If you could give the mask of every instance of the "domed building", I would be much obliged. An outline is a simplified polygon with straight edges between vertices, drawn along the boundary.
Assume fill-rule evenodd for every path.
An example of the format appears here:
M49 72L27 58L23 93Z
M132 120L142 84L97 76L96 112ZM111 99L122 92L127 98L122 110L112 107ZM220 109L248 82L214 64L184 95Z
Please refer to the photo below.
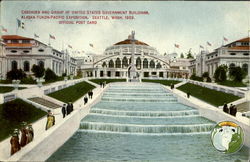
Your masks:
M184 63L180 64L171 68L171 65L177 65L178 60L175 58L171 58L170 55L160 55L158 51L153 47L144 42L138 40L134 40L134 48L133 47L132 40L131 36L126 39L106 48L103 54L101 55L90 54L82 58L77 58L78 62L78 69L81 69L85 77L93 77L97 78L108 77L126 78L127 79L129 75L129 69L131 65L132 58L133 48L134 49L134 64L136 68L136 73L139 78L163 78L172 77L187 78L189 74L188 65ZM185 66L185 68L179 67L181 66ZM186 63L190 63L187 60Z

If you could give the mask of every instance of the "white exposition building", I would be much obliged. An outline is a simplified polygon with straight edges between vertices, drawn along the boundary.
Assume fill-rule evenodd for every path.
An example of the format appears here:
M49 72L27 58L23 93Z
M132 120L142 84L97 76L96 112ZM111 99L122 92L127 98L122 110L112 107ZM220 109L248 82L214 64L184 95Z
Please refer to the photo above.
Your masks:
M67 50L63 51L59 51L37 40L30 38L20 36L16 35L3 35L2 38L0 52L0 63L1 69L0 74L1 78L5 78L7 72L13 69L22 69L26 74L31 75L32 74L31 69L34 64L42 66L46 69L49 68L55 72L60 77L63 73L67 73L67 75L76 73L76 60L70 56Z
M89 54L84 57L80 57L76 58L77 62L78 69L80 69L85 77L89 76L97 78L107 77L128 78L129 74L129 69L131 66L132 42L131 35L126 40L118 42L111 46L106 48L103 54L99 55L93 54ZM141 78L166 78L170 77L177 78L189 78L189 72L188 68L189 64L189 59L176 59L176 55L160 55L156 49L141 41L135 39L134 44L135 51L134 52L134 60L136 67L137 76Z
M249 37L241 39L240 39L225 45L221 47L216 49L212 52L211 53L203 51L198 55L197 56L195 61L194 59L190 61L190 69L192 73L196 73L196 75L201 76L204 72L208 72L211 78L212 77L213 77L215 71L218 66L223 65L227 65L228 68L233 67L239 66L240 67L247 72L249 72L250 56L249 58L250 45L249 47L250 38Z

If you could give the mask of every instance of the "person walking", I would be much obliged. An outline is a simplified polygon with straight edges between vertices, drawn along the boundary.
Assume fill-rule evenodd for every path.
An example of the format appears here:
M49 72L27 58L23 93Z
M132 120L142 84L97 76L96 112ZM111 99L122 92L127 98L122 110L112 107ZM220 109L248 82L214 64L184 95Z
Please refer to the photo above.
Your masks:
M45 130L47 130L54 125L55 125L55 117L50 110L49 112L48 110L47 121Z
M223 112L228 113L229 111L229 109L226 103L224 103L223 110Z
M93 95L93 91L91 89L90 93L90 97L92 100Z
M91 91L88 91L88 96L91 100Z
M22 122L21 125L21 137L20 146L23 147L26 145L27 138L26 131L26 127L27 123L26 122Z
M63 104L63 106L61 110L63 115L63 119L65 117L66 113L66 104Z
M30 131L28 125L25 130L26 132L26 145L32 141L32 135Z
M74 109L73 108L73 103L71 102L69 102L70 110L71 113Z
M234 110L233 111L234 107L233 109L233 104L230 104L229 110L229 114L232 115Z
M87 96L85 96L84 99L84 105L87 104L88 100Z
M34 130L31 124L29 124L27 130L28 128L28 130L31 135L31 142L34 138Z
M11 151L10 154L12 155L21 149L21 147L19 143L19 134L18 133L14 131L10 140L11 147Z
M68 103L66 108L67 114L68 116L71 112L70 104Z

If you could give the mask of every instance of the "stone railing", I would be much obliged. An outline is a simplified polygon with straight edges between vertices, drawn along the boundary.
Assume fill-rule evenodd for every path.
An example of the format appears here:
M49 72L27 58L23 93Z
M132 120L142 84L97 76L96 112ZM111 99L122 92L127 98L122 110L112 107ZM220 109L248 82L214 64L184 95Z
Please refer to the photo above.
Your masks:
M245 92L241 90L234 88L223 86L221 85L217 85L213 83L207 83L191 80L187 80L187 82L197 85L207 88L222 92L235 95L235 96L244 97L245 97Z
M8 93L6 93L0 94L0 104L2 104L6 102L11 101L17 98L16 95L16 93L10 92Z

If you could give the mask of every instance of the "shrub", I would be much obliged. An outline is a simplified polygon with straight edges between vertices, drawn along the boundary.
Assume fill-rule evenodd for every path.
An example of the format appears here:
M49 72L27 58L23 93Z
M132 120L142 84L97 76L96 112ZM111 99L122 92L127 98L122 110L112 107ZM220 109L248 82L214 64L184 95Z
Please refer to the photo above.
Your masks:
M240 67L230 67L229 70L229 76L233 81L238 82L242 82L243 78L245 77L247 73Z
M34 73L35 77L39 78L43 77L45 69L43 68L45 67L39 66L34 64L32 67L31 71Z
M26 77L26 76L25 72L21 69L16 69L9 71L7 74L7 79L10 80L15 80L13 79L18 80L16 79L20 80Z
M223 65L220 66L216 68L218 69L215 70L214 77L216 82L221 82L225 81L227 77L226 72L227 74L227 66Z
M36 84L36 81L31 77L26 77L28 78L23 78L21 81L22 84Z
M203 78L198 76L195 75L197 74L192 74L190 78L190 79L198 81L203 81Z
M46 68L45 75L45 81L53 80L57 80L58 76L53 72L55 71L52 71L49 67L47 70Z

